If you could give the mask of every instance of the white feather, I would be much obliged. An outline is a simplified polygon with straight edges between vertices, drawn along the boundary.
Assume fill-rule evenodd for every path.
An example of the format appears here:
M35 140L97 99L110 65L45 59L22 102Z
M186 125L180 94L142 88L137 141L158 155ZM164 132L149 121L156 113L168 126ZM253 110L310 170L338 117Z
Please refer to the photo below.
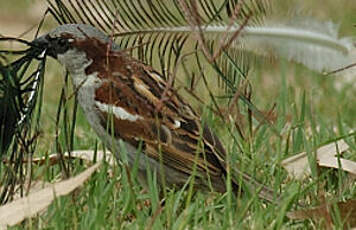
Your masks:
M274 26L266 27L248 27L244 32L243 42L246 44L246 47L252 49L260 47L260 50L269 49L275 52L279 55L291 61L294 61L303 64L309 68L320 72L325 71L331 71L342 67L351 63L351 51L353 46L351 38L338 38L336 30L334 34L329 34L302 28L295 28L280 26L281 27Z
M281 25L259 26L246 26L243 30L240 37L234 42L234 47L252 51L259 54L270 55L270 51L275 54L288 59L290 61L294 61L303 64L309 68L320 72L325 71L331 71L352 63L351 56L351 51L354 47L351 38L338 38L338 34L337 27L333 23L324 24L320 24L319 28L315 29L315 22L309 22L314 25L306 28L301 28L290 26ZM238 25L232 26L229 31L227 25L220 25L212 26L201 26L208 39L213 39L217 41L223 39L223 34L227 31L232 34L241 27ZM187 25L182 27L168 28L160 28L156 31L175 32L185 32L190 33L193 29Z

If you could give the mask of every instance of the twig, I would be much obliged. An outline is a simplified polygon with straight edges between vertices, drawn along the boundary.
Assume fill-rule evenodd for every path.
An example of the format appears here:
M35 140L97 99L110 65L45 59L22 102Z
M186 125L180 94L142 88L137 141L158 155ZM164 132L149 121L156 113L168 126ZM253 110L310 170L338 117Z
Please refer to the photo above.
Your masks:
M225 50L234 42L241 33L243 29L247 24L252 15L252 12L245 18L244 22L240 25L239 29L235 31L228 41L224 42L227 38L229 34L230 29L235 25L235 21L237 17L237 15L241 12L243 1L242 1L235 5L234 12L230 18L230 22L225 32L217 50L213 54L210 52L206 42L201 24L201 18L197 10L196 1L190 0L190 8L185 0L179 0L180 5L182 8L188 22L198 41L200 47L210 63L213 63L221 54Z
M326 76L340 72L350 68L352 68L356 66L356 63L355 63L348 65L339 69L326 73L323 74Z

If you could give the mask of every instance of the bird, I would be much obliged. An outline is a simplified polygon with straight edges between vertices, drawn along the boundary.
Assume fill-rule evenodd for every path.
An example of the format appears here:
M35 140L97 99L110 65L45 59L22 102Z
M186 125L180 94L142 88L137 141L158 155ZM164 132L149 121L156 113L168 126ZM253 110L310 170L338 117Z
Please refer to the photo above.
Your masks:
M56 59L69 72L79 102L89 123L98 136L117 158L123 160L120 152L125 151L127 155L127 161L129 168L138 163L138 180L147 187L147 169L155 172L158 185L172 188L182 188L194 174L194 189L226 193L227 163L226 151L219 139L208 126L202 124L202 119L189 103L171 87L163 75L150 66L130 56L129 52L118 45L106 34L93 26L84 24L63 24L31 42L36 49L46 50L47 55ZM267 187L261 184L245 173L238 171L243 181L263 199L270 201L274 199L273 192ZM234 177L232 181L232 191L238 191L240 182Z

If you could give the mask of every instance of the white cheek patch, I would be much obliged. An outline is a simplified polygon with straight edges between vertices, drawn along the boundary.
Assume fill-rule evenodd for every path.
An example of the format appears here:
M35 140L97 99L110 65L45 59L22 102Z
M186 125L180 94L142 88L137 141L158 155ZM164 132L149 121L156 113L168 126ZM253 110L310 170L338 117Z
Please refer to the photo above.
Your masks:
M121 120L128 120L133 122L138 120L143 119L143 117L139 115L134 115L128 112L124 109L123 108L111 105L109 105L96 101L95 103L96 105L99 109L100 110L107 113L112 113L117 118Z

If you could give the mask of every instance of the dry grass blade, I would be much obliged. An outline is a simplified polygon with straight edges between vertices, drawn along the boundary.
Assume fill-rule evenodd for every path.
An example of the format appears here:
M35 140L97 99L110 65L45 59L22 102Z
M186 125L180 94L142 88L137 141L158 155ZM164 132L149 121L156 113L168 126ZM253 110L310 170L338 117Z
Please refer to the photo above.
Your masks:
M108 162L111 166L112 165L115 163L115 160L112 154L108 151L97 151L95 154L95 151L91 150L75 150L70 153L70 156L74 158L79 158L83 160L92 161L96 158L95 160L99 162L104 160ZM64 154L67 156L69 156L68 152Z
M335 168L337 169L340 168L344 171L348 172L353 175L351 176L356 176L356 162L341 158L333 157L329 158L323 157L320 159L319 160L318 165L322 167Z
M33 193L38 191L48 186L51 183L45 182L47 181L38 180L35 180L31 181L30 185L28 185L30 192ZM14 193L13 199L16 200L22 198L21 191L20 189L19 189L21 185L19 185L13 190L17 191ZM0 188L1 190L1 185Z
M316 156L319 166L333 167L329 165L334 165L333 169L334 168L339 168L338 160L335 156L338 152L341 153L345 151L349 148L347 144L343 140L333 143L320 147L322 148L317 149ZM308 161L308 157L306 152L301 153L288 158L282 161L282 166L288 171L289 175L296 178L301 179L306 175L308 175L311 173ZM345 165L345 169L341 167L343 170L350 172L354 172L352 167L350 168L351 164L347 163L342 163L341 166ZM336 159L336 164L334 163ZM331 161L328 159L332 159ZM352 165L353 167L356 165Z
M35 215L49 206L53 202L56 197L61 196L68 194L80 186L97 170L101 163L98 162L80 174L70 179L60 182L56 183L45 188L39 191L32 193L28 196L15 201L0 207L0 229L4 229L8 226L13 226L27 218L29 218Z
M95 151L91 150L75 150L70 153L66 152L64 153L62 157L65 158L75 158L93 162L94 159L99 162L105 159L110 165L113 165L115 161L112 154L108 151L104 152L105 151L97 151L95 154ZM57 165L60 160L61 155L54 153L56 154L51 154L47 156L39 157L31 159L31 163L39 165L43 165L47 163L50 165L55 165L56 163ZM21 163L28 163L28 159L24 159ZM2 162L5 163L9 163L6 159Z
M339 202L335 205L327 204L322 205L312 209L295 211L288 213L288 217L295 220L303 220L312 218L315 221L319 221L325 218L325 223L328 229L332 228L334 224L332 217L332 212L338 212L342 222L345 228L347 229L356 227L356 200L350 200L345 202Z
M243 8L244 2L242 1L235 5L233 13L230 17L230 21L223 34L222 35L218 48L214 53L211 53L208 42L204 35L205 32L203 26L202 17L198 10L198 4L194 1L189 1L189 2L182 0L178 1L178 2L192 31L195 35L200 47L204 54L207 58L210 63L214 63L218 57L222 54L223 51L228 49L234 42L238 38L242 31L246 26L252 15L252 12L245 16L243 22L237 30L235 28L231 36L232 29L236 24L236 20L241 13Z

